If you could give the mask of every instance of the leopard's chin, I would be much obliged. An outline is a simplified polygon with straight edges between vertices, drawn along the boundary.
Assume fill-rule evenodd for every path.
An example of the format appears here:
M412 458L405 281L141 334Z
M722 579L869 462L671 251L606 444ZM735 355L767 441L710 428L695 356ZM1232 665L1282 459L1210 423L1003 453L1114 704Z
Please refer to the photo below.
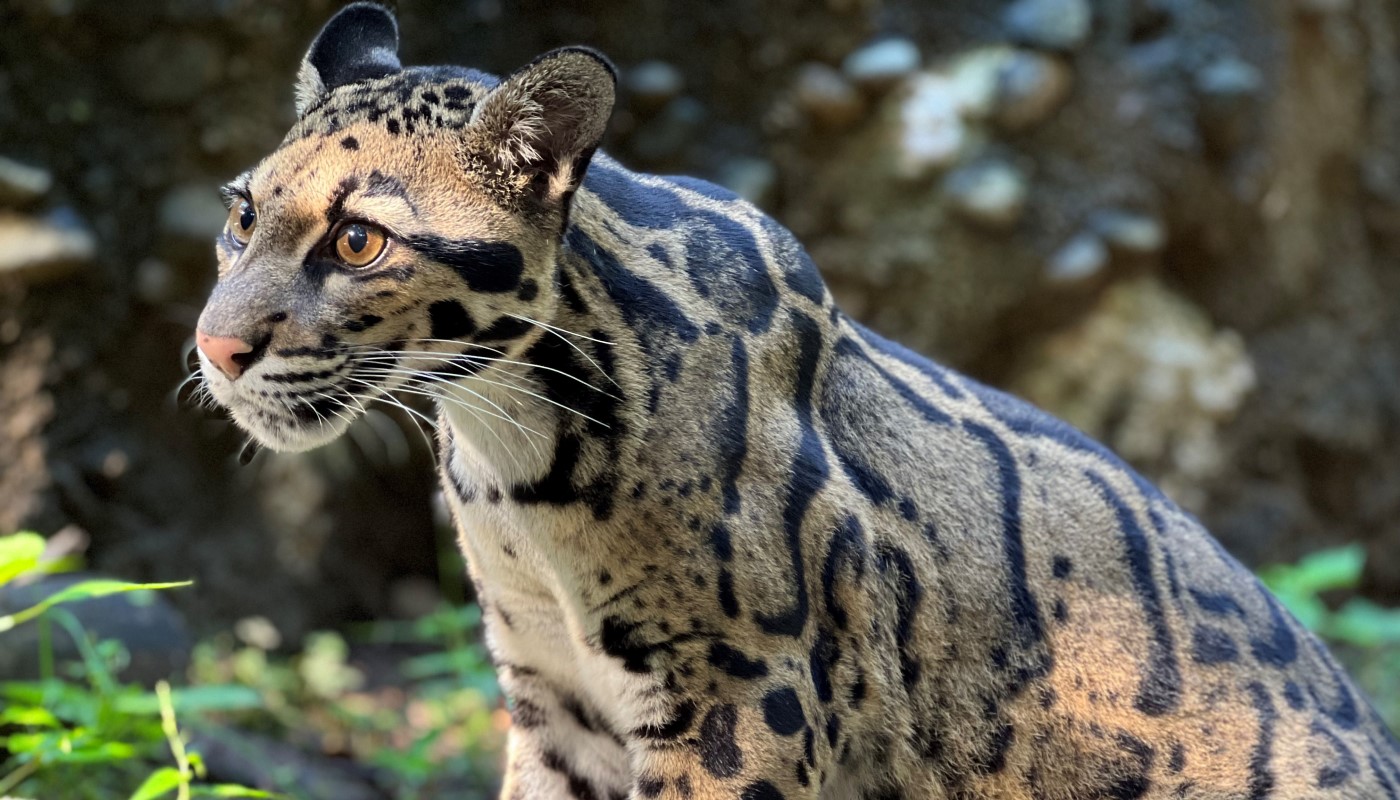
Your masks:
M307 393L307 398L277 400L266 390L240 386L220 376L205 379L209 392L218 405L227 410L238 427L249 435L261 447L277 452L291 453L308 451L329 443L342 435L357 418L362 404L349 392L328 386L320 391Z
M308 451L325 445L340 437L354 420L347 415L334 415L329 418L305 421L288 414L271 414L262 409L247 407L235 403L227 406L237 426L250 435L257 444L266 449L283 453L296 453Z

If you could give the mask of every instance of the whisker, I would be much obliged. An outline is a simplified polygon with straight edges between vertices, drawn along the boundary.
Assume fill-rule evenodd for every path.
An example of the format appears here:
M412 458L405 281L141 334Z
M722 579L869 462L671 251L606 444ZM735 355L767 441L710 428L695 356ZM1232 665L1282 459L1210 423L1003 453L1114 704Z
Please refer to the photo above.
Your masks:
M580 334L560 328L520 315L507 312L507 315L542 328L555 336L575 350L612 384L620 389L622 387L599 364L580 347L564 334L574 336L610 347L614 346L609 342Z
M458 399L454 399L456 404L479 421L485 429L495 437L503 449L516 465L518 469L524 470L513 450L509 448L494 427L481 418L476 412L489 413ZM349 378L349 380L360 383L381 394L381 399L399 407L427 421L425 416L395 398L383 387L355 378ZM436 427L436 423L429 421L430 426ZM405 390L400 386L398 390Z
M607 424L583 412L533 391L517 386L483 378L478 374L463 376L453 376L430 372L426 373L401 368L373 367L381 374L393 374L410 376L439 383L450 383L462 381L477 381L527 395L569 412L605 428L610 428Z
M487 364L505 364L536 369L561 375L614 400L622 399L602 389L571 373L551 367L510 359L486 357L462 353L441 353L433 351L383 351L369 355L356 355L356 361L403 355L426 360L437 359L445 361L464 359Z

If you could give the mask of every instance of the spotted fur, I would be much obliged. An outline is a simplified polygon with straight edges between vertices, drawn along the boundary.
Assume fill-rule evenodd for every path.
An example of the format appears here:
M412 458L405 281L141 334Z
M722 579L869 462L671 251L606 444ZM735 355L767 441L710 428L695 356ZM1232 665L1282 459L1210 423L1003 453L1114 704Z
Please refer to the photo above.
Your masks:
M1057 420L883 339L839 312L802 247L778 224L732 194L699 180L635 174L595 151L613 102L612 68L589 50L552 52L504 81L462 68L401 68L393 19L376 5L352 4L314 43L300 75L300 119L278 150L231 189L257 206L259 226L247 248L219 239L220 276L200 329L258 344L257 358L237 382L208 370L209 389L256 439L276 449L305 449L337 436L362 404L395 387L431 391L439 398L440 466L513 720L503 797L509 800L1023 798L1389 798L1400 793L1396 743L1332 656L1190 517L1104 448ZM349 270L325 253L324 238L344 218L367 220L389 232L391 247L373 268Z

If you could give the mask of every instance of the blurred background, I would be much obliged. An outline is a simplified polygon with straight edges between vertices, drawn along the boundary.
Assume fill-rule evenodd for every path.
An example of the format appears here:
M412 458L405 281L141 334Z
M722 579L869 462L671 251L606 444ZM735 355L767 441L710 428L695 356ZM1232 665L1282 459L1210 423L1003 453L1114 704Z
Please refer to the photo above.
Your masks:
M1400 5L1387 0L719 0L402 0L398 4L405 64L465 64L504 74L553 46L584 42L606 51L621 68L624 92L605 148L633 169L704 176L746 196L797 232L847 310L882 332L973 376L1027 397L1111 445L1193 513L1336 646L1395 725L1400 715L1400 573ZM216 778L308 797L488 797L507 720L476 641L475 618L436 493L431 457L413 418L385 409L335 444L309 455L239 457L244 438L183 392L194 322L215 274L211 242L226 217L216 188L275 148L292 121L292 80L307 43L339 3L332 0L0 0L0 534L33 530L49 538L48 553L99 575L139 581L195 580L191 588L87 601L60 620L0 634L0 677L25 681L30 707L51 707L64 674L86 688L97 720L130 685L133 754L83 767L93 780L46 785L63 747L2 734L72 733L78 711L52 723L0 718L0 787L47 797L124 797L160 763L178 764L154 723L153 683L173 679L180 722ZM0 614L45 595L33 581L0 588Z

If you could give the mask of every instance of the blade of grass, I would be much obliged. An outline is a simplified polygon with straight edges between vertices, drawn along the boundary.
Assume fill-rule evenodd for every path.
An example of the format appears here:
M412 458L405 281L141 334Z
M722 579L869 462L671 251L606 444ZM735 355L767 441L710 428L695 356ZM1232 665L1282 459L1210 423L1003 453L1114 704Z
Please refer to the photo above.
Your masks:
M57 605L127 592L179 588L192 585L192 581L141 584L105 579L95 579L74 584L59 591L35 605L9 615L0 616L0 634L19 625L37 618L49 609Z

